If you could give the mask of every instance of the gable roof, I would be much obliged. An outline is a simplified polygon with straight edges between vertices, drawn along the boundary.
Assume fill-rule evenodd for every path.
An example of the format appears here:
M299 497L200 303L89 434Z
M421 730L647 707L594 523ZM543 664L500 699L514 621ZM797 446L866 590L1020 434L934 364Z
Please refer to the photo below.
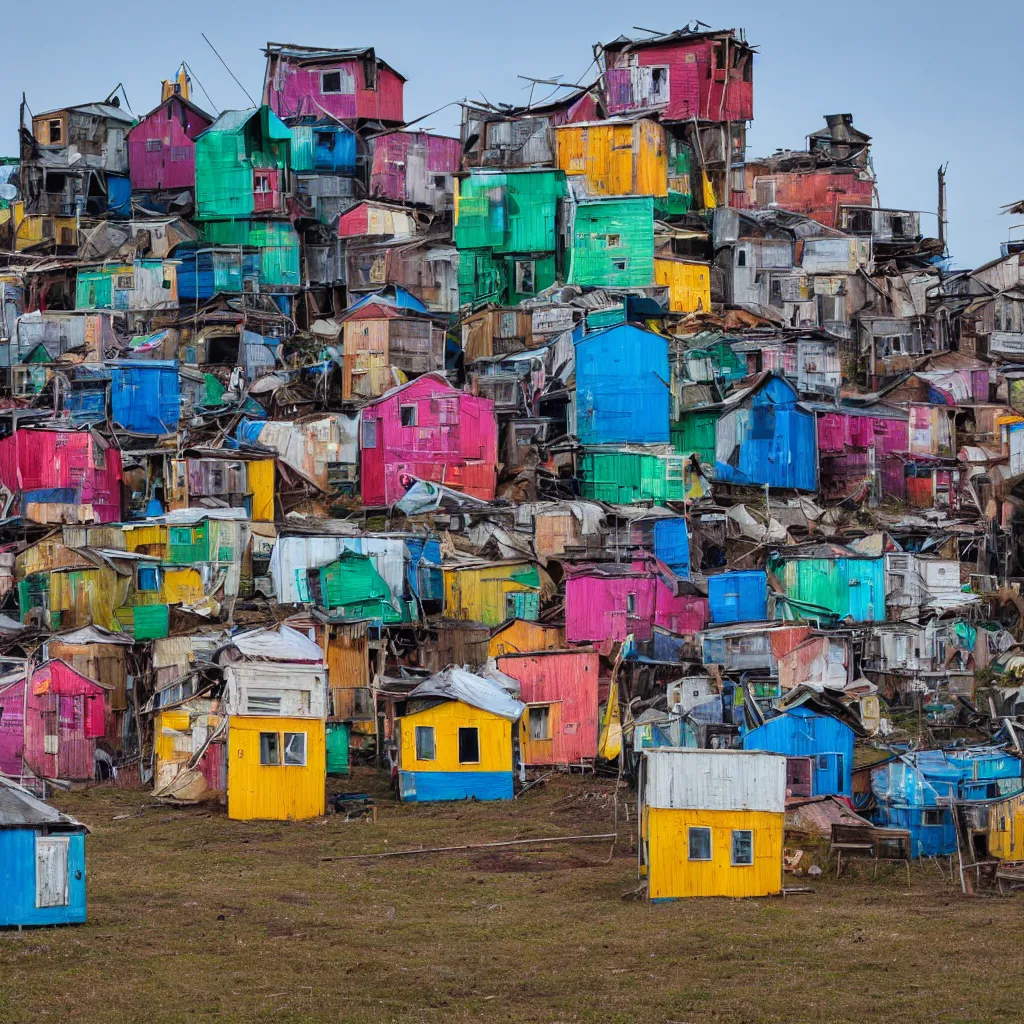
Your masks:
M72 817L56 810L10 779L0 775L0 828L23 828L43 825L69 831L90 831L87 827Z

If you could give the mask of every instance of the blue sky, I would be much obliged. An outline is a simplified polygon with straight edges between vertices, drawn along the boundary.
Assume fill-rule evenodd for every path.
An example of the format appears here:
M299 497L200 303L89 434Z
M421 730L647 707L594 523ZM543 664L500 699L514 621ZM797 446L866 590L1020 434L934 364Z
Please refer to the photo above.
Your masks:
M220 110L249 104L199 34L205 32L252 95L260 96L265 41L338 46L375 45L379 55L407 76L405 116L411 119L464 96L519 103L529 96L516 74L576 80L588 72L594 42L631 32L634 23L665 32L695 17L720 27L743 27L759 53L755 69L755 119L748 136L751 157L782 147L798 147L828 112L852 112L856 126L872 135L882 205L935 211L937 166L948 161L950 245L957 266L977 265L994 257L1016 219L999 214L1000 205L1024 198L1024 141L1019 112L1019 48L1024 28L1024 5L1017 0L982 0L982 4L863 0L859 4L727 2L685 7L670 0L649 0L635 5L607 0L460 4L413 0L373 3L195 0L98 8L73 0L52 0L45 6L4 4L5 48L0 67L0 152L16 154L18 104L23 90L34 111L102 98L122 81L135 114L145 113L159 100L159 82L187 60ZM454 107L423 122L434 131L454 132L458 118ZM924 233L935 233L935 216L921 218Z

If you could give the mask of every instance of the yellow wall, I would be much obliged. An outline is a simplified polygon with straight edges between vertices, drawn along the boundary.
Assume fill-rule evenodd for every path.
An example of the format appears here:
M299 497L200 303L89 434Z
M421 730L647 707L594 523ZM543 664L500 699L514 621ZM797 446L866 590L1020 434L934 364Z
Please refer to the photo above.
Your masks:
M1024 794L1017 795L990 805L989 814L988 846L990 855L1005 860L1024 860Z
M562 705L560 701L549 703L548 737L543 739L530 739L529 707L525 710L519 722L521 758L524 764L532 765L549 764L557 764L557 759L554 748L554 737L561 733L561 713Z
M718 896L739 897L778 894L782 887L782 862L784 814L761 811L705 811L649 808L645 809L644 831L648 849L649 894L652 899L698 896ZM712 828L712 861L688 861L688 830L690 826ZM750 866L731 866L732 829L753 830L754 864Z
M297 820L323 815L325 808L326 753L325 740L325 725L322 720L265 716L232 716L229 724L228 741L228 813L230 818L241 820ZM307 736L307 764L303 766L261 766L260 761L260 732L305 732Z
M521 619L516 619L491 637L488 647L488 657L495 657L511 653L524 653L547 650L560 649L564 647L564 633L561 627L544 625Z
M668 168L664 130L653 121L641 120L633 124L607 123L559 127L556 132L557 156L558 167L568 175L585 176L590 194L595 195L649 195L662 196L667 194Z
M444 568L445 613L449 617L496 626L505 620L505 594L536 589L513 581L509 577L514 573L520 573L529 568L528 563L492 566L475 569Z
M274 522L275 468L275 461L270 459L247 462L247 478L249 491L252 495L252 520Z
M456 701L447 701L429 709L400 718L400 769L404 771L437 772L496 772L512 770L512 722L501 717ZM480 763L460 764L458 756L458 731L460 727L478 727ZM430 726L434 728L435 760L429 761L416 759L415 730L416 726Z
M711 311L710 280L710 269L707 264L656 258L654 262L656 284L669 287L669 307L672 312L693 312L698 310Z
M131 552L159 555L166 557L168 545L168 527L164 525L148 525L124 530L126 549Z
M78 242L78 226L76 217L45 217L41 215L25 215L22 201L12 204L15 235L14 246L16 251L20 251L43 242L43 231L44 221L53 221L52 237L47 238L47 242L53 245L77 246Z
M201 600L204 595L201 574L193 568L166 568L163 573L162 594L162 602L169 604L193 604Z
M121 627L114 610L127 606L132 579L118 575L110 568L95 568L88 570L76 570L50 573L50 612L61 612L60 623L62 628L74 628L92 623L111 630L120 631Z

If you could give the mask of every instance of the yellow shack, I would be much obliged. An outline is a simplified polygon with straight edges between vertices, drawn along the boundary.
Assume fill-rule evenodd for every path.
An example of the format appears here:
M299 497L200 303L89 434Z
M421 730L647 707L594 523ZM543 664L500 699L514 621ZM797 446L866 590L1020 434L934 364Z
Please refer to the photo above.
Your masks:
M500 625L491 635L488 647L488 657L496 658L502 655L560 649L564 647L564 630L563 626L547 625L525 619L515 618Z
M460 800L470 798L481 800L511 799L513 795L513 729L525 706L495 682L451 665L417 685L406 697L405 712L396 719L399 795L402 801L416 802Z
M655 284L669 288L669 309L673 312L685 313L699 311L710 311L711 307L710 276L710 266L706 263L666 257L655 257L654 264Z
M1024 793L1018 793L988 805L988 855L1004 860L1024 860Z
M647 119L630 120L613 120L562 125L556 128L557 166L570 177L579 176L585 179L590 195L638 195L665 196L668 190L668 160L664 129L657 122Z
M482 623L489 626L497 626L511 618L534 620L538 617L540 604L541 578L537 564L523 560L515 560L491 562L474 559L466 559L456 563L445 564L443 568L444 590L444 615L450 618Z
M643 851L651 900L699 896L751 897L778 894L782 891L786 771L785 756L757 751L714 750L663 747L645 750L642 764L641 821Z

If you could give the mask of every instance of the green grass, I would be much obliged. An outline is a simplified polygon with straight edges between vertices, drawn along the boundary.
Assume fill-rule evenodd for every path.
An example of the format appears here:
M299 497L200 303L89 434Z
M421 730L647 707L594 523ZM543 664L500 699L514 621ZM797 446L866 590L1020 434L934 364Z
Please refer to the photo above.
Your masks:
M363 770L342 785L380 793L378 823L346 823L336 816L295 824L231 822L218 808L171 809L152 806L148 795L100 788L61 797L55 802L88 823L89 924L78 927L0 933L0 1021L202 1022L206 1021L531 1022L840 1022L896 1020L901 1023L1019 1021L1021 1004L1011 951L1024 947L1024 919L1018 898L963 897L931 867L914 869L909 891L903 871L885 871L876 883L859 867L851 877L813 881L814 894L762 900L703 900L654 905L628 897L636 888L635 851L622 843L609 860L609 844L580 844L366 861L325 859L348 854L457 843L611 831L610 783L559 778L506 805L397 805L372 774Z

